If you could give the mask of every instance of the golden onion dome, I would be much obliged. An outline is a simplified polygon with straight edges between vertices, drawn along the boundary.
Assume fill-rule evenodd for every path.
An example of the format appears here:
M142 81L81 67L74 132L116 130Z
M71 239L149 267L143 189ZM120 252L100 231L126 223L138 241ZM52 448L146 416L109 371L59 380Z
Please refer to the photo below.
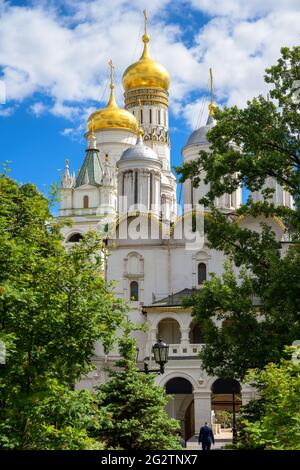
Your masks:
M129 66L125 71L123 75L123 84L125 91L127 91L139 88L151 88L162 89L166 91L168 90L170 82L170 77L168 72L165 67L153 60L150 55L148 49L149 37L146 32L143 36L144 48L141 58L135 63Z
M139 124L137 120L133 114L123 109L118 106L115 100L114 92L113 73L113 66L110 60L111 72L110 97L108 103L106 107L98 110L91 114L88 120L87 127L88 125L88 131L91 132L99 130L110 129L121 129L130 131L137 134L139 129Z

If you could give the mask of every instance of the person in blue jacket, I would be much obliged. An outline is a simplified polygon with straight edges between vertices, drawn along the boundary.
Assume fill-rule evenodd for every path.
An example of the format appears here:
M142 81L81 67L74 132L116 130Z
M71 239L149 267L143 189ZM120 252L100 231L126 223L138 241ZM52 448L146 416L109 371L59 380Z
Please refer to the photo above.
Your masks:
M211 428L209 427L207 422L205 422L205 425L200 428L199 436L198 438L198 442L199 444L202 443L202 450L210 450L211 446L211 444L214 444L214 436Z

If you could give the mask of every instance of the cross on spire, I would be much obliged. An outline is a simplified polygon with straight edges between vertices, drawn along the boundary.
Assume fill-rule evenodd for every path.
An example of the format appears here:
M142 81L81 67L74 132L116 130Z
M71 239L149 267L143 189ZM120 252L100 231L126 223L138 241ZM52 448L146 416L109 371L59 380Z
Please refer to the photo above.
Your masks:
M113 88L114 86L114 66L112 60L110 59L108 63L109 63L110 69L110 87Z
M143 12L144 16L144 33L146 37L147 35L147 28L148 18L147 11L146 8Z
M212 116L213 118L214 114L215 104L213 98L213 79L212 68L209 69L210 73L210 97L209 112L210 116Z

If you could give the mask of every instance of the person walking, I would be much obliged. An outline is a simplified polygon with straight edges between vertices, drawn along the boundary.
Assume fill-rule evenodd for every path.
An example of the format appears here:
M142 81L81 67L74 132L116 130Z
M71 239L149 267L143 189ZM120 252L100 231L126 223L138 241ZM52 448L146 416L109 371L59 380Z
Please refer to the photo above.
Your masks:
M211 446L211 444L213 444L215 443L214 438L214 436L211 428L209 427L207 422L205 422L205 425L200 428L200 430L198 440L198 444L202 443L202 450L210 450Z
M179 440L179 444L182 446L180 447L186 448L186 442L182 436L181 432L179 430L178 434Z

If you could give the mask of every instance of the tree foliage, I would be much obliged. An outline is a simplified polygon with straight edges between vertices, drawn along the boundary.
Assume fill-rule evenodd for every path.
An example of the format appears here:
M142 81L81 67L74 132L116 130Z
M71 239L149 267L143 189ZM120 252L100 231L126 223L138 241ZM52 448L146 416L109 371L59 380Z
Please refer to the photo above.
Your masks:
M6 345L7 355L5 368L1 370L0 395L0 447L5 448L78 448L92 445L84 431L84 420L93 413L88 410L91 398L72 389L81 376L92 369L92 359L95 341L101 340L107 351L114 342L116 330L123 322L125 310L123 303L114 298L111 287L103 280L102 245L96 234L87 235L81 242L66 250L62 243L59 224L52 223L47 199L39 193L33 184L19 185L4 173L0 178L0 338ZM74 399L73 416L70 405Z
M242 427L239 440L238 448L244 448L270 450L300 450L300 366L288 360L281 360L279 364L270 363L262 370L252 370L245 379L256 383L261 399L252 401L245 407L241 417Z
M97 402L101 412L99 416L99 428L97 435L101 441L105 443L106 448L113 449L155 450L174 449L180 449L179 441L177 433L179 426L178 421L170 418L165 410L165 406L170 397L166 396L163 388L154 384L155 377L152 373L146 374L137 369L135 360L136 352L136 344L134 339L130 338L127 330L120 341L120 354L123 358L117 364L117 370L109 370L110 381L98 387Z

